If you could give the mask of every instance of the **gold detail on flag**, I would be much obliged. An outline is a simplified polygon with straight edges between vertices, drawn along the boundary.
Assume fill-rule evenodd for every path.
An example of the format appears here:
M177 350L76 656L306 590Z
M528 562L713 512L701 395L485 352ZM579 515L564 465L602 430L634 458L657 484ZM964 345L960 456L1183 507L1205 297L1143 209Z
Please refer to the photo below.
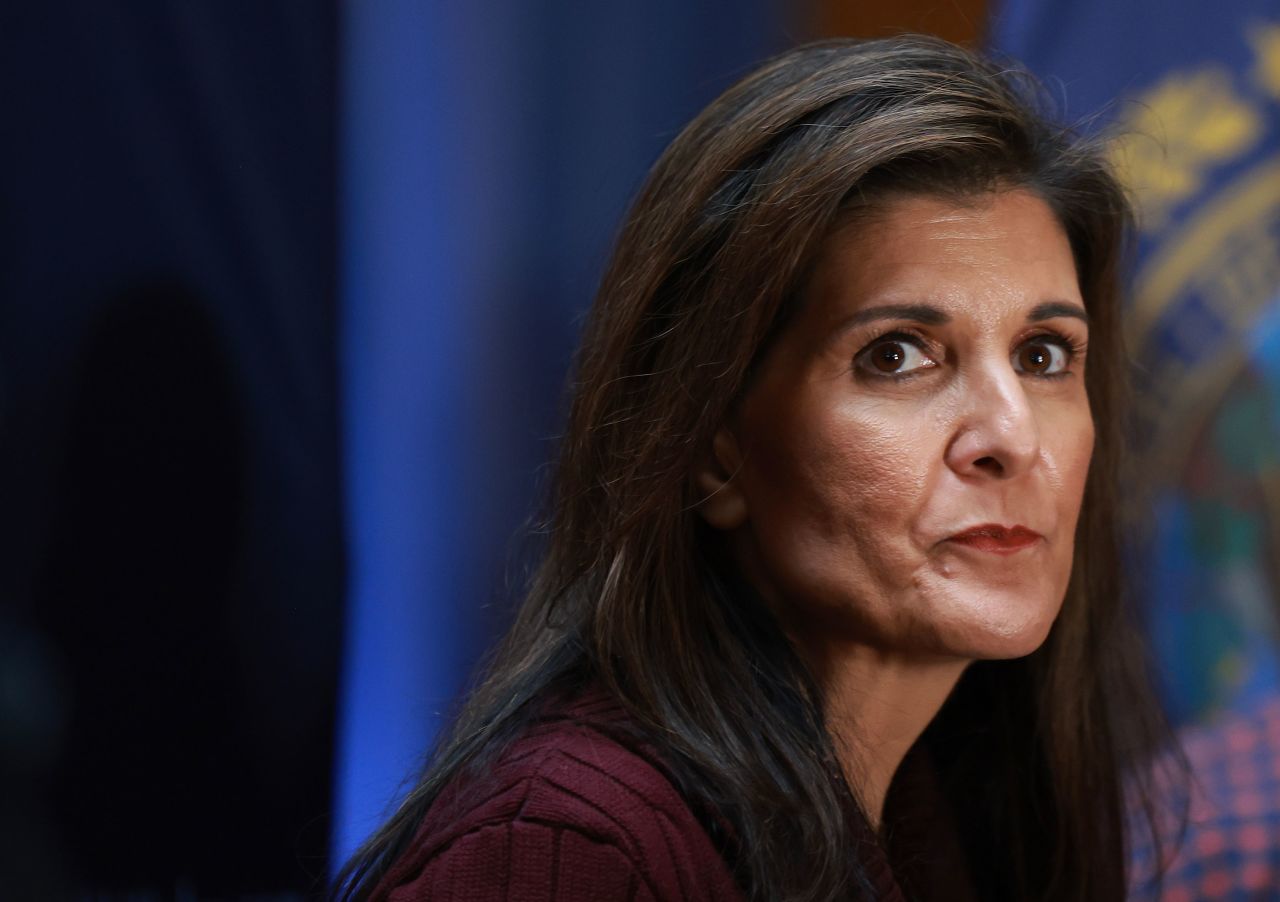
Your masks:
M1280 24L1265 23L1255 25L1249 29L1248 38L1253 47L1256 59L1253 75L1255 81L1261 89L1280 101Z
M1206 173L1216 165L1238 157L1251 148L1262 134L1264 123L1259 110L1235 92L1229 72L1217 67L1206 67L1197 71L1174 73L1128 104L1130 114L1112 145L1112 156L1118 172L1137 198L1142 229L1152 232L1164 227L1175 205L1193 196L1203 187Z
M1126 316L1126 334L1142 365L1136 412L1140 426L1152 436L1146 461L1153 479L1166 478L1181 471L1191 444L1186 437L1196 434L1246 363L1246 338L1275 297L1280 281L1280 246L1274 238L1280 234L1280 154L1265 158L1206 199L1201 210L1167 237L1137 275L1134 300ZM1209 351L1194 362L1166 349L1152 353L1153 331L1162 320L1176 327L1159 340Z

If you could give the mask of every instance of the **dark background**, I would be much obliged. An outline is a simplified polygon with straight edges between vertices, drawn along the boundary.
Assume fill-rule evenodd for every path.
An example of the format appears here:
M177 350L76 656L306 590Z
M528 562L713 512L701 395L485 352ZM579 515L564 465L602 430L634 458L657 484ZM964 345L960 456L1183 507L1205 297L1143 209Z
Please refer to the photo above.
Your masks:
M336 361L337 8L329 2L55 2L6 5L0 16L2 263L0 267L0 496L5 534L0 546L0 738L3 742L0 863L5 898L46 898L85 891L214 896L305 889L325 871L344 584Z

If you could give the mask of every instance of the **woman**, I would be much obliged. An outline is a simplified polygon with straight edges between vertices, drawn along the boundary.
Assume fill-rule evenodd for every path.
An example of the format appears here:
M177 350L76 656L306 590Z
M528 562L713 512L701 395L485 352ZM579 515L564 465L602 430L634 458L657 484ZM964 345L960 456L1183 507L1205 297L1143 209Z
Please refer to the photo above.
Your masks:
M1118 271L1128 205L1098 153L1040 119L1010 73L940 40L901 38L807 46L775 58L713 102L660 158L631 211L587 326L552 500L547 553L511 630L420 783L342 875L342 895L362 899L848 899L852 898L1119 899L1125 892L1122 778L1160 739L1121 606L1114 494L1123 357L1118 319Z

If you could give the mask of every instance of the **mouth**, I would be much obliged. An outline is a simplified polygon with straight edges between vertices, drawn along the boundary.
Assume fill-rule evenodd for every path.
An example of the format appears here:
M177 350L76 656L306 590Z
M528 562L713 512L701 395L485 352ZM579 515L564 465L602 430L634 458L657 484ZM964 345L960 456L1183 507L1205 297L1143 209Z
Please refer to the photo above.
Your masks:
M1041 534L1022 525L1006 526L998 524L983 524L949 537L946 541L972 548L976 550L1002 555L1011 555L1034 546L1044 538Z

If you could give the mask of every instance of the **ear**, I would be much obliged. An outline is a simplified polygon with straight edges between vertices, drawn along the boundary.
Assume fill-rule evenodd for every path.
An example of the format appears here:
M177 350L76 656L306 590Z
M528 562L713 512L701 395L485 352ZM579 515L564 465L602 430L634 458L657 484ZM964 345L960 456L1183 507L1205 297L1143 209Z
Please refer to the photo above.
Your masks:
M742 457L737 439L727 427L721 427L714 438L711 452L695 472L695 483L701 498L698 504L699 513L710 526L722 530L732 530L743 524L747 518L747 506L745 496L741 490L740 480L735 479L742 464Z

